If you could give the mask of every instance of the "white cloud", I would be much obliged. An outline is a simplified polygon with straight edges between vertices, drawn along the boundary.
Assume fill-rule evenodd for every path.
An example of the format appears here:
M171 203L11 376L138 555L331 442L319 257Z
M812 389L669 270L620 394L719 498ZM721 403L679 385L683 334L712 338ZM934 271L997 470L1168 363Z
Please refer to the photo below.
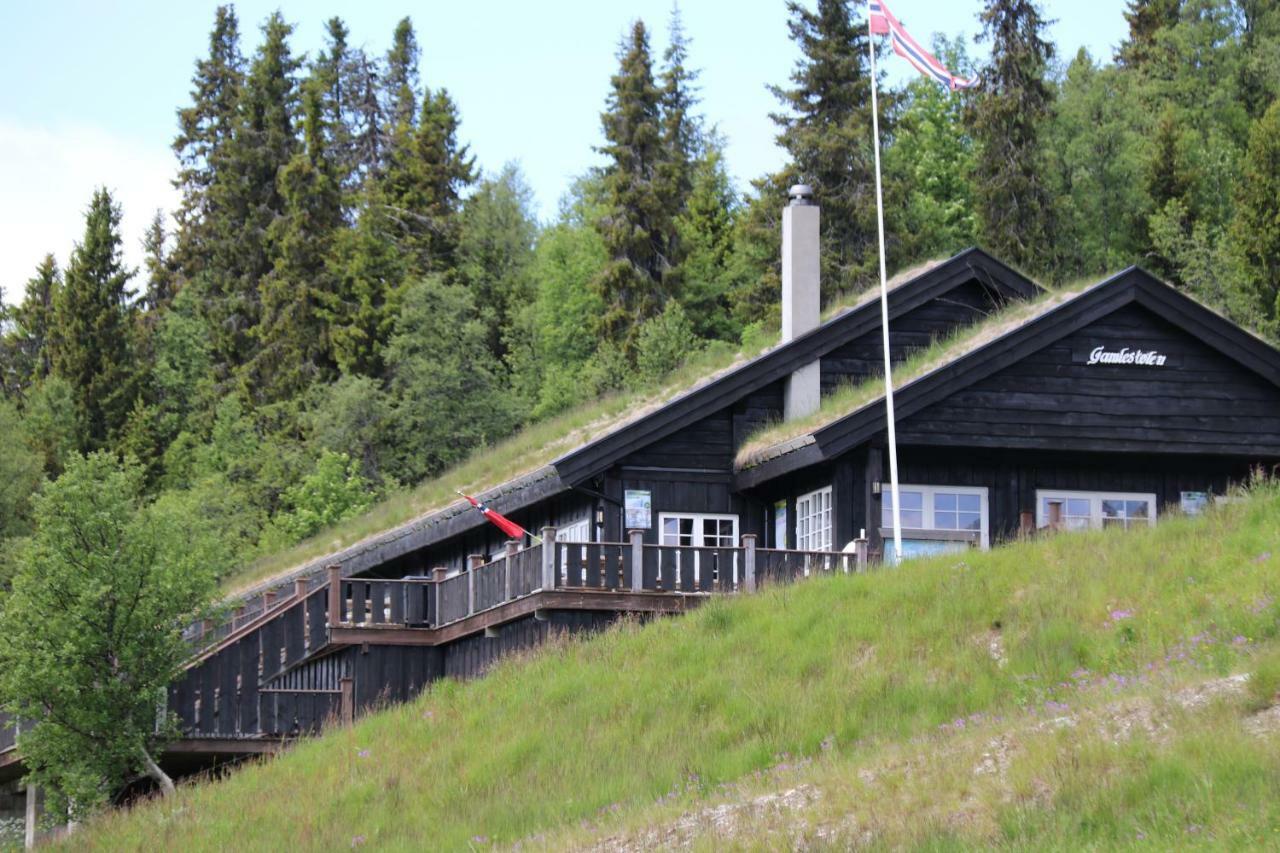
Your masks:
M0 284L7 302L20 300L25 283L44 254L53 252L64 269L74 243L83 236L84 213L96 187L107 186L123 209L122 232L124 258L129 267L142 268L141 238L157 207L171 212L179 197L170 182L175 170L175 159L166 145L128 138L101 128L84 125L35 126L0 118Z

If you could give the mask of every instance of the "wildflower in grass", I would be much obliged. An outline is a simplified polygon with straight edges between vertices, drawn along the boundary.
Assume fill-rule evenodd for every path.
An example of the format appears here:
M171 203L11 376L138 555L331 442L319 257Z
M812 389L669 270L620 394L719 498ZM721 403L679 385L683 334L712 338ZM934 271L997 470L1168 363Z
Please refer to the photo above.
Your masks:
M366 749L362 749L358 751L357 756L360 758L368 758L370 755L370 750Z
M1248 639L1242 635L1237 635L1232 639L1232 644L1236 646L1242 646L1248 644Z
M364 835L358 835L353 837L351 843L351 847L354 848L361 846L365 844L367 840Z
M1132 618L1134 615L1134 611L1129 609L1114 609L1109 614L1109 621L1116 622Z

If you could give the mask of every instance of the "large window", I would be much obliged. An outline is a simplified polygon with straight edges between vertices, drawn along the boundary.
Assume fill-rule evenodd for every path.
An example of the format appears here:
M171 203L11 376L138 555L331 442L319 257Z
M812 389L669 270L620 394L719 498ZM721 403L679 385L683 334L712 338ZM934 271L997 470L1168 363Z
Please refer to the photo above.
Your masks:
M557 542L587 542L591 541L590 519L585 518L576 522L557 528L555 537Z
M1154 493L1122 493L1044 490L1037 490L1037 526L1069 530L1108 527L1131 527L1137 525L1154 525L1156 517L1156 501Z
M953 531L957 533L956 541L961 541L965 533L976 535L977 541L984 548L988 546L988 493L986 487L962 487L901 484L899 490L901 505L900 522L904 530ZM882 492L882 529L891 531L893 523L893 502L891 489L885 487Z
M662 513L659 517L661 536L661 544L666 545L701 547L733 547L737 545L738 516L734 515L688 514Z
M796 498L796 548L802 551L830 551L832 547L832 487L826 487Z

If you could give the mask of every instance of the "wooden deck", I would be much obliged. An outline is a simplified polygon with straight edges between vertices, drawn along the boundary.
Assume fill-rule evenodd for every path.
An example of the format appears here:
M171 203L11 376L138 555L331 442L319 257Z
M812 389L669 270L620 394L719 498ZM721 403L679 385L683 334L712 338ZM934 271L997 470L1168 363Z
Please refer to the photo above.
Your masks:
M556 633L599 630L623 614L664 615L689 611L714 595L747 594L767 584L784 583L812 574L856 571L865 567L865 555L756 549L753 536L744 536L741 547L695 548L644 545L638 534L626 543L554 543L554 529L544 529L544 544L518 551L512 544L500 558L451 575L438 568L428 577L387 580L342 577L340 567L331 567L322 583L300 579L290 597L266 597L236 610L223 624L192 626L187 635L195 650L182 678L169 689L168 707L179 720L184 736L166 751L166 761L180 770L274 751L292 740L353 719L361 710L411 698L439 677L474 677L502 656L535 646ZM20 763L12 722L0 714L0 773Z

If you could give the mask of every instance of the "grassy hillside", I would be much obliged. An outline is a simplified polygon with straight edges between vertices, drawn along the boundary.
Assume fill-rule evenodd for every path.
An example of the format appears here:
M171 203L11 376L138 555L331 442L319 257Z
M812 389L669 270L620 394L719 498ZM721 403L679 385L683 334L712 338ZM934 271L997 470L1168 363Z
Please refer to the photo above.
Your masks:
M1280 491L1260 486L1250 498L1197 519L1168 519L1152 530L1064 535L984 553L914 562L894 571L809 581L746 598L713 602L690 616L624 627L587 641L568 642L501 666L489 677L466 684L444 682L413 703L388 710L216 783L183 787L179 796L84 826L73 843L95 849L346 848L456 848L517 843L553 849L609 837L618 850L691 840L700 847L867 842L945 847L994 842L1027 847L1270 841L1280 824L1280 739L1250 734L1280 678ZM1261 671L1253 693L1230 674Z

